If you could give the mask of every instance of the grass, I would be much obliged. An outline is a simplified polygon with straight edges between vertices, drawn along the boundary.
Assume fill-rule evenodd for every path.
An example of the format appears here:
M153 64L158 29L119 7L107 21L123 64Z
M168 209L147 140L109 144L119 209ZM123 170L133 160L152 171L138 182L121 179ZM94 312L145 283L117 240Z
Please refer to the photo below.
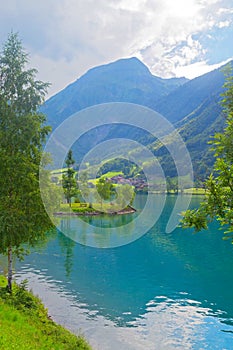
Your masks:
M5 350L78 350L90 350L91 348L82 337L77 337L59 325L55 323L49 318L46 310L40 300L31 293L26 290L26 283L19 285L14 284L12 294L9 294L6 289L6 278L0 275L0 349Z
M66 173L68 168L62 168L60 169L56 169L51 171L50 173L51 177L56 177L59 183L60 182L61 182L63 177L63 173L64 174ZM77 172L75 172L75 177L77 174Z
M51 171L51 173L52 175L65 173L66 172L68 168L59 168L61 169L56 169Z
M110 171L112 172L108 172L102 175L101 178L111 178L115 176L122 175L123 175L123 172L121 171L114 171L116 172Z
M79 212L83 213L87 212L91 212L96 211L92 208L90 208L88 203L72 203L71 206L72 211L75 212ZM61 211L67 212L68 210L68 213L70 209L69 204L65 204L61 203L60 206Z
M114 171L116 172L111 171L113 172L108 172L104 174L99 178L91 179L88 180L88 182L93 183L95 186L96 184L99 180L101 178L105 178L103 179L110 178L111 178L115 176L122 175L123 175L123 172L121 171Z
M206 190L202 188L187 188L189 189L184 189L184 193L193 194L205 195L206 194Z
M71 205L71 209L73 212L82 213L92 212L107 213L114 213L122 210L122 205L117 205L116 203L112 204L111 202L104 202L103 200L103 203L93 203L92 206L94 206L90 208L88 203L72 203ZM69 212L70 208L68 204L61 204L60 207L61 211L65 212ZM131 210L133 209L128 206L125 208L124 208L127 212L127 210Z
M62 168L60 169L56 169L51 171L50 173L52 177L56 177L60 183L62 181L62 177L64 173L65 174L68 168ZM111 178L118 175L123 175L123 172L121 171L116 171L114 172L109 172L102 175L101 178ZM94 179L88 179L88 182L93 183L95 186L99 179L100 178ZM79 172L75 172L75 175L79 174L77 173Z

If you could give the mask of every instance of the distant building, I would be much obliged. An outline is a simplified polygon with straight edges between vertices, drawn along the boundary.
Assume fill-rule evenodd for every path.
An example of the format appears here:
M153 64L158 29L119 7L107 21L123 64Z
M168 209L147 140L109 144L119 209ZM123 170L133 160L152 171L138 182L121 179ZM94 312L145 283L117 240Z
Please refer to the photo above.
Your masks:
M123 185L124 184L128 184L134 186L137 190L141 190L145 189L148 185L146 181L145 180L141 178L135 179L136 178L128 179L124 178L124 176L122 175L117 175L113 177L109 180L114 184L119 184Z

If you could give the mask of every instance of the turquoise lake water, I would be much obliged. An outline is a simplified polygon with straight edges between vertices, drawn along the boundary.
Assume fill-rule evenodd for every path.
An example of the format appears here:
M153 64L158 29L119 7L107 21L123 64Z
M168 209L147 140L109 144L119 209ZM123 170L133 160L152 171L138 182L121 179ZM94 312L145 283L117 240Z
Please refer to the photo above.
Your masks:
M233 247L230 242L222 240L223 233L219 231L216 223L212 224L208 231L195 234L190 230L177 229L170 234L164 232L176 196L168 196L165 207L157 223L148 233L132 243L117 248L103 249L93 248L76 243L59 232L51 236L47 243L34 251L17 266L17 280L28 278L30 287L38 294L49 309L49 314L56 320L77 334L82 332L96 350L115 350L218 349L233 349ZM84 235L80 219L72 218L71 227ZM119 225L129 222L133 217L111 218L111 224ZM91 219L94 226L109 225L108 219L104 218ZM144 202L144 196L137 197L136 207L140 208ZM197 206L201 198L197 196L192 199L192 207Z

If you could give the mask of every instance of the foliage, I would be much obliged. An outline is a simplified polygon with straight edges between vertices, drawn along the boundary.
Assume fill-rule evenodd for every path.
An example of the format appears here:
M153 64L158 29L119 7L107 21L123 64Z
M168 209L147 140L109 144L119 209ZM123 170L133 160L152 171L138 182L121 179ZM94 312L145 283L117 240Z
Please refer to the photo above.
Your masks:
M71 208L73 212L82 213L89 212L93 212L94 210L91 206L90 208L90 204L78 202L79 203L75 202L77 203L71 203ZM60 207L60 209L64 212L68 211L68 204L61 204Z
M126 208L128 205L132 205L133 202L135 197L135 193L132 186L128 184L124 184L124 185L117 186L117 197L116 202L120 207L122 209Z
M206 189L202 188L187 188L189 189L184 189L184 191L183 192L187 194L202 195L202 196L206 194Z
M78 177L79 181L79 193L78 193L80 198L78 199L84 200L82 199L87 200L90 194L90 188L88 186L88 175L87 171L84 171L80 173Z
M24 280L18 285L15 284L12 292L9 296L7 289L3 288L0 289L0 297L7 303L13 306L19 310L26 311L34 310L36 309L38 304L38 300L34 298L33 297L27 290L27 280Z
M18 37L18 34L11 32L3 48L3 51L0 57L0 97L7 101L12 111L18 115L25 115L33 113L36 113L38 106L42 104L48 87L51 84L36 80L35 79L37 71L36 69L24 69L28 64L28 55L24 50L21 42Z
M111 179L112 177L120 175L123 175L123 172L121 171L110 171L106 173L105 172L102 176L101 174L101 177L106 179L107 178Z
M114 193L114 189L113 184L109 181L108 181L104 178L100 178L97 183L96 185L97 191L100 197L101 201L101 206L103 200L109 200Z
M67 204L68 202L71 207L71 200L77 193L77 186L75 176L75 171L73 168L75 162L73 158L72 152L73 151L69 150L67 156L65 163L66 163L67 169L66 174L65 172L62 176L62 184L64 191L65 197L67 200Z
M224 231L226 238L232 237L233 227L233 83L232 68L230 65L226 72L226 81L224 85L225 90L223 94L222 104L226 115L226 126L223 133L217 133L210 142L215 155L214 173L210 175L205 184L207 191L205 200L197 210L189 210L185 213L182 222L184 227L194 227L196 231L207 228L208 223L216 217Z
M170 193L178 193L178 185L177 178L170 179L172 178L168 177L166 178L167 186L167 192Z
M90 350L90 347L82 337L77 337L58 325L54 323L48 315L46 310L40 300L27 290L27 285L26 281L22 282L21 285L13 284L12 294L9 294L5 287L6 281L1 275L0 278L0 315L1 323L0 346L1 349L16 350L24 349L25 350L49 350L53 349L60 350Z
M27 55L24 51L17 34L11 33L3 48L3 51L0 56L0 169L0 247L0 252L5 254L8 250L8 258L9 266L8 275L9 289L11 289L11 274L12 248L18 249L22 243L26 243L33 244L37 241L38 237L51 227L51 223L44 209L43 203L40 195L39 182L39 169L42 153L42 145L46 138L50 130L49 126L44 126L45 116L37 112L37 108L44 98L48 85L35 79L36 69L26 69L28 62Z
M130 161L126 159L122 158L115 158L113 159L108 161L101 165L101 166L97 175L98 176L112 177L119 174L123 174L127 177L131 176L131 177L135 175L140 171L138 166Z
M213 169L214 158L209 149L208 140L217 130L222 132L224 120L221 115L221 107L218 102L224 79L224 75L219 68L190 81L176 81L176 85L170 90L173 79L161 79L158 87L151 85L148 79L154 80L153 75L149 76L145 69L141 70L140 64L137 71L133 70L134 62L129 60L115 62L107 66L97 67L51 99L46 102L43 108L47 112L49 124L56 126L70 115L88 106L106 102L120 101L125 102L131 102L146 106L160 113L173 123L183 138L191 155L195 178L197 174L203 182ZM117 137L130 138L144 145L150 145L153 152L155 139L146 133L130 126L117 124L108 126L104 125L85 134L73 147L73 153L79 162L88 151L101 141ZM164 171L165 176L173 177L177 176L175 164L166 152L166 147L155 153ZM118 159L114 168L114 159L111 164L105 163L107 169L103 172L118 170ZM130 174L134 167L127 168L124 164L120 169L124 169L124 175L132 177L137 174ZM101 158L93 160L96 164L100 162ZM161 83L166 86L163 90ZM139 90L144 92L138 95ZM138 87L135 89L135 82ZM100 169L100 176L103 171ZM129 92L129 83L131 86Z

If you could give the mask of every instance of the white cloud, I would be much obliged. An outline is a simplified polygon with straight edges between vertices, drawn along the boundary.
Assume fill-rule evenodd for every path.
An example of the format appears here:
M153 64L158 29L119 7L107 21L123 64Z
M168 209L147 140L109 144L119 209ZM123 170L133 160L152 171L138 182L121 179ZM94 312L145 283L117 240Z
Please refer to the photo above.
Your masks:
M180 69L185 72L197 62L203 62L208 65L206 58L207 50L200 41L199 36L210 36L212 28L225 28L231 25L232 9L231 0L97 0L50 0L37 2L29 0L9 0L1 4L0 23L0 41L4 41L9 30L19 31L25 46L31 54L32 65L37 67L42 79L53 83L51 94L62 88L85 72L89 68L115 60L122 57L129 57L135 55L142 59L156 75L164 77L175 76ZM197 63L196 69L201 68Z
M229 27L231 23L229 20L225 20L227 21L222 21L217 24L218 28L220 28Z
M214 66L209 66L207 62L208 54L208 48L204 47L199 38L206 36L206 38L210 37L210 32L216 28L222 28L231 25L231 16L232 8L221 7L222 11L218 12L219 6L226 4L226 1L217 0L189 1L180 1L173 2L173 8L171 8L169 13L170 17L165 21L158 40L156 40L156 33L151 45L140 52L143 60L148 63L154 74L164 77L171 77L177 75L178 70L184 72L185 76L193 75L195 66L195 76L200 75L205 72L214 68ZM169 2L165 0L166 7L169 7ZM177 4L179 11L174 8ZM193 71L188 75L190 69Z
M233 9L231 8L221 7L217 9L217 14L220 15L226 14L228 15L233 13Z
M217 64L210 65L206 62L208 61L202 61L198 62L185 66L181 66L176 68L175 75L178 77L184 77L184 76L190 79L192 79L198 76L202 75L220 67L225 64L229 62L232 58Z

